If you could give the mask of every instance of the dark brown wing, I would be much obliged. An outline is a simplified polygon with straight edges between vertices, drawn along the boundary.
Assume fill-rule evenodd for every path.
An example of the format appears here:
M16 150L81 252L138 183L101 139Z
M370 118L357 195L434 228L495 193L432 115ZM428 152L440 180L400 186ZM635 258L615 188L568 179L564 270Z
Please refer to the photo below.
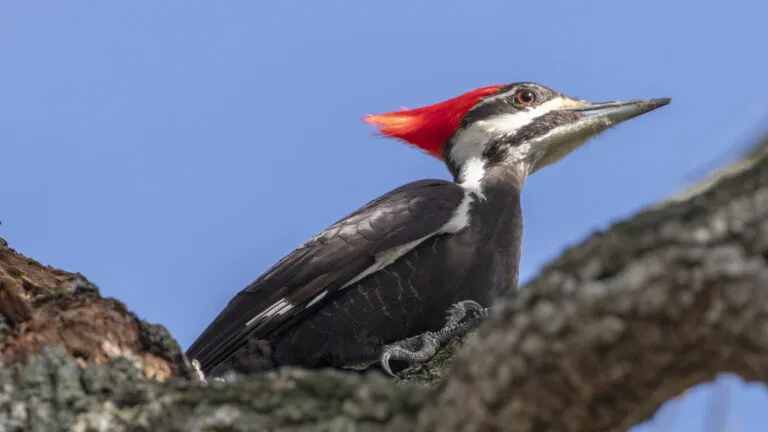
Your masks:
M451 220L465 195L461 187L451 182L440 180L423 180L407 184L372 201L315 236L281 260L232 299L226 307L189 348L187 354L190 359L197 359L205 373L233 353L252 334L257 338L263 338L280 326L310 310L321 306L328 294L338 290L376 264L376 256L393 248L435 235Z

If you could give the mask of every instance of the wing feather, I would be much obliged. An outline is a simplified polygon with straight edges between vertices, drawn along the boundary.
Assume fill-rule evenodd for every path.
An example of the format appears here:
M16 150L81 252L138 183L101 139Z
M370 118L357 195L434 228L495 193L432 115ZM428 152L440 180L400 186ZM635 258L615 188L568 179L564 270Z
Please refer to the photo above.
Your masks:
M190 359L197 359L206 372L236 351L251 336L265 338L310 310L321 306L331 293L342 288L365 272L376 271L378 257L395 247L416 243L438 233L451 219L465 196L464 190L456 184L441 180L423 180L410 183L394 190L370 202L311 238L276 264L235 296L188 350L187 354Z

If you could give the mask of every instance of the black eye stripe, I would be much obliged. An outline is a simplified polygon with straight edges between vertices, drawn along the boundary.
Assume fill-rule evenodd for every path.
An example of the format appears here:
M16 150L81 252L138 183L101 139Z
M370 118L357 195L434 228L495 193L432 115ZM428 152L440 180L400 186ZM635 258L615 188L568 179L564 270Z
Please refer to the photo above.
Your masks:
M562 96L558 92L543 86L529 82L518 82L501 87L496 93L479 101L476 106L469 110L462 119L461 126L465 127L473 123L499 114L520 112L527 111L556 97ZM532 103L524 104L516 101L516 95L519 90L530 90L535 94L535 101Z
M575 112L567 111L553 111L539 117L534 121L518 129L513 136L507 138L509 143L516 145L523 142L529 141L539 136L543 136L556 127L571 123L578 119L579 115Z

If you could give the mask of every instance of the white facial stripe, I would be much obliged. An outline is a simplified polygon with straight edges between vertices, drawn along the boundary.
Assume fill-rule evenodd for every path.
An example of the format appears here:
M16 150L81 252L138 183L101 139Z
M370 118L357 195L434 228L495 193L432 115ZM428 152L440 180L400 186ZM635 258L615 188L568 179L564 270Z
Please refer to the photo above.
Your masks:
M472 157L465 162L462 166L459 178L462 186L469 191L474 192L482 197L481 183L485 170L485 162L479 157Z
M459 131L453 139L453 144L449 156L453 161L462 166L468 161L475 158L479 159L488 144L498 137L511 135L537 118L550 112L568 106L574 106L574 101L561 97L557 97L533 108L512 113L501 114L478 121L466 128Z

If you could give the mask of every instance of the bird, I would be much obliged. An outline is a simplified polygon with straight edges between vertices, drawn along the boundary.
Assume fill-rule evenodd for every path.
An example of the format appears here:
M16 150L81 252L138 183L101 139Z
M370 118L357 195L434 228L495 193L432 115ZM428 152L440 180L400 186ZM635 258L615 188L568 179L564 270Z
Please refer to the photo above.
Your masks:
M520 194L528 176L560 160L598 134L622 122L669 104L670 98L642 99L596 103L571 97L533 81L481 87L431 105L365 116L363 120L377 129L378 134L409 144L444 162L454 181L431 179L416 180L380 196L307 240L234 296L185 353L204 376L229 377L266 371L282 366L363 370L378 366L391 376L393 363L405 365L427 361L450 338L466 332L486 316L492 303L502 294L518 288L523 223Z

